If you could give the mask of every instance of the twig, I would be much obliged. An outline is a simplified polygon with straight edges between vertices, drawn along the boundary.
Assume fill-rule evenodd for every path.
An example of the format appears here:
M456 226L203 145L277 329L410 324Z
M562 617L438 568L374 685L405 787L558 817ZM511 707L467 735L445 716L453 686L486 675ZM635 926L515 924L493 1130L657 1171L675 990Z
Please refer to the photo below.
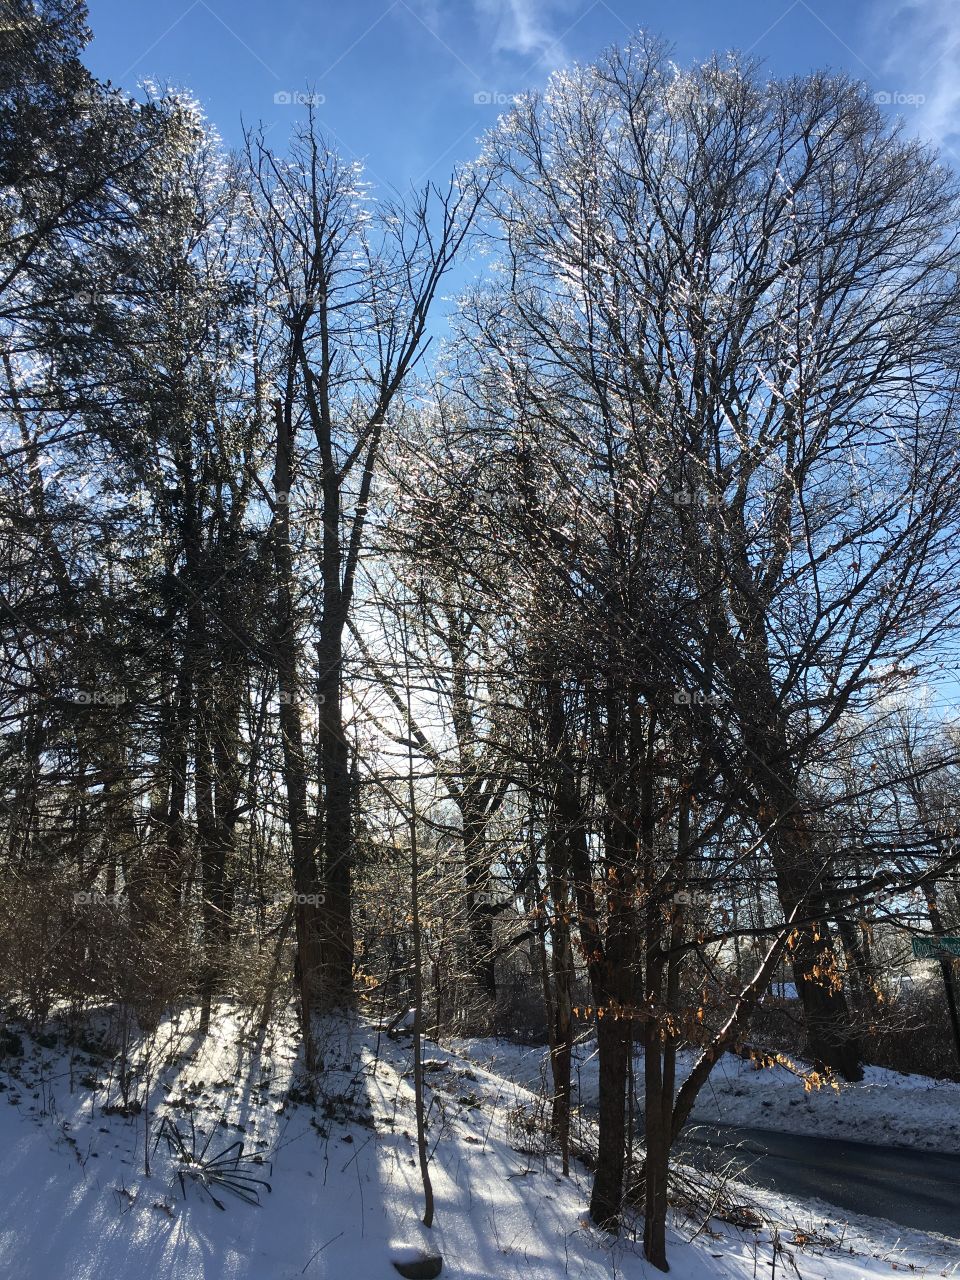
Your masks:
M301 1274L304 1274L309 1266L319 1255L327 1247L337 1239L341 1237L344 1233L343 1230L329 1240L314 1253L301 1271Z

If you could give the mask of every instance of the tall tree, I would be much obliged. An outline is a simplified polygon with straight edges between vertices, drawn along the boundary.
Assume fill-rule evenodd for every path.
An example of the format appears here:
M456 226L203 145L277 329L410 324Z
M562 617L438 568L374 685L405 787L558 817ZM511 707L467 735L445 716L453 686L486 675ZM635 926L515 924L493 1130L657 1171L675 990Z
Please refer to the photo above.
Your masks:
M275 537L279 611L276 642L281 696L281 722L296 890L306 897L324 896L323 906L299 905L297 922L304 1004L341 1004L351 1000L354 945L351 913L352 834L351 771L345 721L344 642L364 540L371 492L395 398L426 347L429 308L467 230L478 196L474 185L453 180L445 193L429 188L398 205L369 202L359 169L342 161L319 136L311 110L285 158L271 153L260 138L250 137L247 150L262 252L261 296L275 317L256 356L262 403L269 403L276 434ZM310 801L303 729L305 632L298 624L296 572L307 564L320 601L306 628L316 649L316 672L311 684L317 707L318 740L317 795ZM306 561L297 555L298 532ZM296 529L298 514L309 528Z

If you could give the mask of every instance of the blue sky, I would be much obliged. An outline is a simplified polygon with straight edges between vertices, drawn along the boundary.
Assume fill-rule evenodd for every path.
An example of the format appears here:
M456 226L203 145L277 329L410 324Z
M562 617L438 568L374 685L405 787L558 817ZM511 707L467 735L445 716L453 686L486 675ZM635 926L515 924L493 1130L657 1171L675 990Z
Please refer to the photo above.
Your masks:
M276 100L276 95L312 92L323 99L318 108L319 121L344 155L365 160L370 178L381 187L444 180L453 164L473 157L479 137L511 94L543 84L551 69L574 60L585 61L642 26L671 40L681 63L730 47L753 53L775 74L802 72L820 64L848 70L891 99L888 110L902 112L912 128L937 139L955 162L960 161L960 6L953 0L812 0L651 0L641 5L629 0L355 0L335 4L320 0L88 0L94 38L86 60L97 75L130 89L143 77L192 88L229 144L241 140L241 121L264 124L279 148L301 107Z

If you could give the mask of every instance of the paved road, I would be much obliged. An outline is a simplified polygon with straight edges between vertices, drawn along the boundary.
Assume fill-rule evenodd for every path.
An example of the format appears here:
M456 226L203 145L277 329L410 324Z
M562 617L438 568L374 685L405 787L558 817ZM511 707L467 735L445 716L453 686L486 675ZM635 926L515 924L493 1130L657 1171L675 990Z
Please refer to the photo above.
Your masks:
M693 1163L717 1169L731 1160L749 1182L794 1196L816 1198L857 1214L886 1218L902 1226L929 1231L960 1239L960 1155L929 1153L910 1148L892 1147L712 1123L696 1125L684 1132L675 1150Z

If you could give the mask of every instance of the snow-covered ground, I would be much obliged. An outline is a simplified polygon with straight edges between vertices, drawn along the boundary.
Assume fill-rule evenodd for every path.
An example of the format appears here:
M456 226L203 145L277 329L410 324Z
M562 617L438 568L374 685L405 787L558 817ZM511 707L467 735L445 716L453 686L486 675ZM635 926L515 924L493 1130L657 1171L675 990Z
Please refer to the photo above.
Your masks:
M419 1224L423 1198L416 1160L408 1045L390 1042L365 1025L330 1023L322 1039L322 1087L316 1106L289 1101L290 1086L302 1089L292 1026L261 1044L232 1011L222 1009L214 1033L202 1042L187 1030L166 1027L155 1048L148 1112L119 1114L115 1067L85 1054L71 1068L63 1048L43 1049L28 1040L24 1057L0 1059L0 1205L0 1277L21 1280L371 1280L397 1276L390 1263L426 1242L444 1257L443 1275L468 1280L652 1277L630 1233L615 1242L586 1223L590 1175L576 1168L570 1180L559 1177L554 1158L524 1154L511 1147L510 1108L532 1098L525 1090L449 1051L428 1046L431 1166L437 1203L436 1226L427 1234ZM946 1276L960 1267L960 1244L903 1232L898 1240L879 1224L860 1224L839 1243L835 1212L828 1219L767 1196L768 1211L784 1225L776 1245L772 1228L744 1233L714 1222L705 1227L677 1219L669 1233L672 1273L684 1280L752 1280L775 1264L808 1279L859 1280L899 1269ZM253 1206L210 1184L224 1210L190 1181L182 1199L172 1155L151 1140L164 1114L189 1136L191 1117L209 1156L238 1141L263 1159L248 1170L273 1184Z
M693 1121L710 1121L807 1135L850 1139L882 1145L899 1145L960 1154L960 1084L867 1066L863 1082L805 1090L803 1079L784 1067L758 1069L753 1063L728 1053L717 1063L693 1110ZM536 1089L549 1076L547 1050L519 1046L503 1039L450 1040L450 1047L502 1076ZM596 1056L592 1046L580 1046L576 1052L573 1080L576 1096L587 1106L596 1104L598 1077ZM680 1054L678 1080L690 1069L692 1054ZM635 1069L638 1097L643 1095L642 1056Z

